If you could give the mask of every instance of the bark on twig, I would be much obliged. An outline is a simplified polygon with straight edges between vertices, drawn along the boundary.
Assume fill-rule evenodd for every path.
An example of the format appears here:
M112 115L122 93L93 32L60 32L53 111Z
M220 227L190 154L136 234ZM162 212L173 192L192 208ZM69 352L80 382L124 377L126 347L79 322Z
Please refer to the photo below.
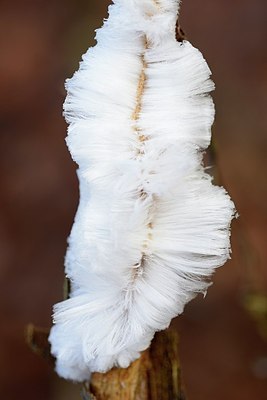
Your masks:
M172 331L164 331L166 332L157 333L150 348L143 353L140 358L133 363L126 369L115 368L105 374L96 373L92 375L90 385L84 388L84 399L109 400L185 400L181 380L181 372L178 354L178 336L176 332Z
M178 334L174 331L168 330L156 334L149 349L144 352L139 359L133 362L128 369L115 368L104 374L96 373L92 374L91 381L86 383L83 388L82 396L82 400L185 400L181 376L181 371L178 353ZM41 356L54 362L54 360L50 353L50 346L48 342L49 329L36 328L31 323L26 330L26 340L32 351Z

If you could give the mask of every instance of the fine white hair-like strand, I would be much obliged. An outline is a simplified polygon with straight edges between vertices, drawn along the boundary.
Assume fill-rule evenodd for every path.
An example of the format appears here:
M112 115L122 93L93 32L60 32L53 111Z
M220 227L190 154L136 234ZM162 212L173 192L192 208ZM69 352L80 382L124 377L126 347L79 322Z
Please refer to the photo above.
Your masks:
M205 293L209 285L209 278L216 268L224 264L230 255L230 222L234 215L234 206L224 189L213 184L202 163L202 152L210 145L212 124L214 117L214 106L209 93L214 88L209 69L201 53L187 41L178 42L174 36L179 4L178 0L115 0L109 9L109 17L96 35L97 45L84 55L78 72L66 82L67 96L64 106L64 114L69 125L67 143L72 156L79 166L80 202L71 233L65 263L66 273L71 281L70 298L54 306L54 324L49 337L58 374L64 378L79 381L87 380L93 371L105 372L114 366L126 367L148 347L156 331L166 329L174 317L182 313L185 305L198 293Z

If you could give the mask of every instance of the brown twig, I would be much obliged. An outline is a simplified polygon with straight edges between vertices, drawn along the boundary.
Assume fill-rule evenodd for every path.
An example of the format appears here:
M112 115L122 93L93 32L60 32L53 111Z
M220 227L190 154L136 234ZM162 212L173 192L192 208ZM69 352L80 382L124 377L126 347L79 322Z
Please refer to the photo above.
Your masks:
M133 363L126 369L113 369L105 374L96 373L92 375L90 387L85 389L86 393L98 400L185 400L182 384L178 353L178 334L174 331L168 330L168 331L157 333L150 348L143 353L140 358Z

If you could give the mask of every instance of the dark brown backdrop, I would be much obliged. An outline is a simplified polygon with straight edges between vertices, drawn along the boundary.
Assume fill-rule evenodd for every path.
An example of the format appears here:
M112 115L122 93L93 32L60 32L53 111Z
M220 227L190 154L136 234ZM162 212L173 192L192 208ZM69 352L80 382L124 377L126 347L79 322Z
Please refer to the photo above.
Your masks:
M51 305L62 298L63 260L66 247L66 238L70 230L78 199L78 190L74 164L71 160L64 143L66 127L61 115L64 96L63 80L70 76L77 67L81 55L93 41L93 30L99 26L106 13L107 0L0 0L0 23L1 59L0 67L1 101L0 172L1 176L0 231L0 288L1 298L0 307L1 319L0 342L0 398L10 400L54 400L78 398L78 389L59 380L45 363L30 353L24 343L23 330L27 322L50 326ZM224 183L236 203L241 219L234 227L233 240L233 260L216 274L215 283L205 300L197 299L186 308L186 313L174 323L181 332L181 355L189 400L263 400L267 398L267 345L259 336L256 326L242 307L242 296L247 287L254 287L260 290L266 289L267 188L265 174L267 163L267 96L267 0L200 0L183 0L181 23L191 41L203 51L213 71L217 89L215 94L217 117L214 132L218 149L218 162Z

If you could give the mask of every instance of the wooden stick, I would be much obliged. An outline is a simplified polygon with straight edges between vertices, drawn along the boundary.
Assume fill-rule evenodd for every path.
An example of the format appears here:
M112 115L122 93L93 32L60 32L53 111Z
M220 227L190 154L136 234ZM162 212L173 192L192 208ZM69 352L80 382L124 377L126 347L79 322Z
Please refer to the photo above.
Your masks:
M143 353L140 358L130 365L128 369L115 368L105 374L95 373L92 375L90 384L85 385L83 396L85 400L93 399L100 400L185 400L181 380L181 372L178 354L178 334L174 331L169 330L158 334L157 332L150 348Z
M128 369L115 368L105 374L97 373L92 374L91 381L86 383L83 388L82 396L83 400L185 400L181 376L181 372L178 353L178 348L179 340L177 332L172 330L168 330L156 334L149 349L142 353L141 357L130 365ZM48 342L49 329L44 329L35 327L30 323L26 329L26 340L28 344L35 353L55 363L50 353L50 346Z

